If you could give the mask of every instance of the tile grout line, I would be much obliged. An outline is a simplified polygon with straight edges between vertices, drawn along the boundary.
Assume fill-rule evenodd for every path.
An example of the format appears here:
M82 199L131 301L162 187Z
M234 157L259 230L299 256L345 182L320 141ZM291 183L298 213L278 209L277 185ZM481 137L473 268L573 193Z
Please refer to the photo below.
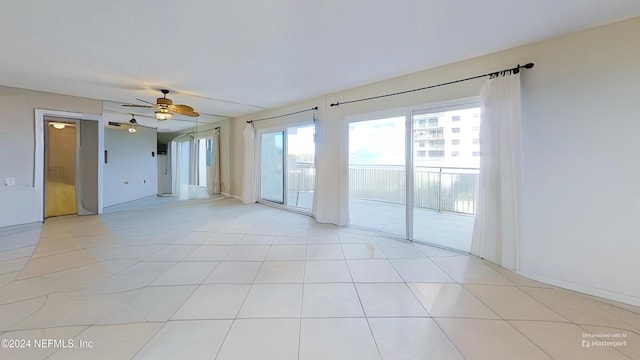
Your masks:
M356 293L363 315L368 327L370 336L373 341L377 351L379 359L382 359L382 354L379 347L378 342L375 337L372 330L370 322L363 305L362 300L353 277L349 263L346 259L346 255L345 255L343 246L340 244L343 254L345 257L345 261L352 283L352 285Z

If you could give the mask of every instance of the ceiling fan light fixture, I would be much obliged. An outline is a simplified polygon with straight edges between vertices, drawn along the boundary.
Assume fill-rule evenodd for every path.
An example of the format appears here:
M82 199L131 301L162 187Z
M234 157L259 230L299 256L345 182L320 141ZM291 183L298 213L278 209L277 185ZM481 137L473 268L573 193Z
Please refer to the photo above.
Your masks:
M155 115L156 119L162 121L167 120L171 118L173 114L167 109L159 109L155 111Z
M138 124L133 114L132 113L132 118L129 122L130 124L130 128L129 126L128 132L132 134L137 132L137 130L135 127L135 125L139 125Z

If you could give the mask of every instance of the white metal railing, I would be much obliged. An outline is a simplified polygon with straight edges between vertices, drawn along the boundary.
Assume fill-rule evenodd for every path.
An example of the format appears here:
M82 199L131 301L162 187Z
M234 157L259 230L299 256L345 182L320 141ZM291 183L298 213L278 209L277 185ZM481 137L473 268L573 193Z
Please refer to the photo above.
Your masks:
M469 214L475 214L477 204L478 168L424 167L420 166L415 168L414 191L414 206L439 211ZM349 169L349 189L350 197L370 200L381 201L404 205L406 204L405 186L406 178L404 166L377 165L351 165Z
M437 211L460 213L475 215L477 205L478 173L478 168L430 167L419 166L415 168L414 189L414 207L430 209ZM349 196L355 198L393 203L402 205L406 205L406 175L404 166L394 165L349 165ZM315 169L312 164L298 163L296 167L288 172L288 188L290 193L314 191L315 181Z

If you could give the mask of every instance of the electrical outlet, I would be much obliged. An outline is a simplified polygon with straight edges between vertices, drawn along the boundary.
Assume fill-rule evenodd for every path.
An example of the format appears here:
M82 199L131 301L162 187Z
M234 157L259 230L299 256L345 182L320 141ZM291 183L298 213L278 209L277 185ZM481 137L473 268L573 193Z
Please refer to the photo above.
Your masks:
M125 184L129 184L129 182L125 180L124 183Z
M4 185L7 186L15 186L15 177L9 177L4 179Z

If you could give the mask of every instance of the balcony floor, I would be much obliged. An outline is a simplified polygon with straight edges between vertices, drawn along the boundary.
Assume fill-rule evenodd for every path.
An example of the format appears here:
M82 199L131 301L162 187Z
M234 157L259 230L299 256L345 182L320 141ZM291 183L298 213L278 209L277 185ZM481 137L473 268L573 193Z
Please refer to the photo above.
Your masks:
M473 225L475 217L470 215L440 212L419 208L414 208L414 240L468 252L470 250ZM406 230L406 215L404 205L376 201L349 198L349 206L350 224L367 228L405 238Z

